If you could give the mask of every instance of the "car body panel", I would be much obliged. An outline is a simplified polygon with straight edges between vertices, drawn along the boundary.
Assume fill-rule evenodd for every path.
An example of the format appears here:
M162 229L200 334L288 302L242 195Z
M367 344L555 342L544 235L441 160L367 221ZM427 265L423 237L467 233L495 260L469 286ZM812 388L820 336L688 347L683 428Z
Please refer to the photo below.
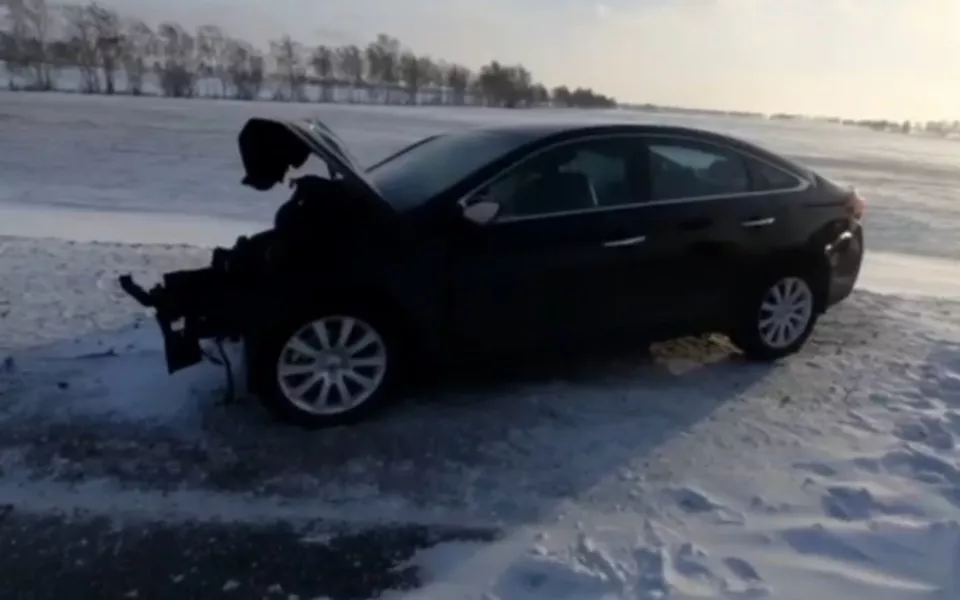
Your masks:
M825 249L830 274L825 309L833 306L847 298L852 292L856 284L862 265L864 254L864 235L862 227L855 227L844 231L831 243Z
M738 283L744 276L743 265L758 264L769 251L803 242L805 233L790 224L799 195L808 192L812 186L808 173L794 169L793 165L758 155L755 148L748 146L743 149L732 146L735 151L753 159L770 163L793 174L797 180L797 187L786 192L735 194L709 198L650 201L649 197L638 197L635 205L604 208L568 215L551 215L535 219L554 227L570 218L592 222L603 214L612 220L607 241L627 240L642 237L643 243L627 244L608 253L606 271L617 273L616 286L607 286L615 299L606 303L604 312L622 326L637 327L652 333L672 331L718 323L742 291ZM644 139L663 138L700 139L688 130L672 130L668 133L617 129L608 136ZM564 134L527 153L527 157L547 148L576 143L606 135L595 130L585 130L576 135ZM727 147L714 136L705 136L705 141ZM501 165L501 173L517 166Z
M801 256L827 268L826 307L848 296L856 281L863 255L863 233L845 213L843 191L802 167L754 145L722 135L692 129L647 125L531 125L489 130L498 149L489 158L463 163L464 175L423 197L394 202L375 181L377 168L363 169L343 142L323 123L250 119L238 137L246 174L244 184L266 190L283 181L290 169L301 168L312 153L322 159L346 192L400 217L386 220L398 235L372 236L360 230L350 232L333 248L324 236L301 236L297 246L283 249L295 262L277 262L284 236L279 230L264 238L253 259L241 258L243 243L218 253L229 258L183 277L164 278L166 283L147 293L127 279L123 287L141 303L156 307L172 372L196 359L189 340L200 337L248 336L270 328L287 314L291 301L325 303L347 301L395 307L418 345L441 359L452 349L487 352L542 345L572 345L583 335L629 332L643 339L723 329L755 273L777 267L783 256ZM685 139L720 147L742 158L753 178L758 164L774 167L796 179L789 189L758 189L722 195L656 200L648 183L633 190L635 202L525 218L500 218L484 225L466 222L462 210L486 184L537 155L562 145L611 137L635 139L647 153L650 139ZM212 285L220 287L216 301L232 305L218 308L196 298ZM399 157L433 141L422 140L393 155ZM170 323L184 317L186 330L173 330ZM309 219L324 219L323 209ZM238 269L231 262L249 263Z
M249 119L238 136L238 146L246 173L243 184L258 190L265 191L284 181L290 169L298 169L305 164L310 155L315 155L325 163L330 171L340 177L353 192L389 208L379 191L347 149L345 144L327 127L318 121L282 121L258 118Z
M609 332L636 326L656 316L657 281L664 279L662 257L645 241L651 230L647 221L625 222L622 214L598 213L545 219L516 220L483 227L464 235L455 246L451 268L452 287L450 300L455 331L469 343L494 348L506 339L527 346L542 344L564 344L590 333Z

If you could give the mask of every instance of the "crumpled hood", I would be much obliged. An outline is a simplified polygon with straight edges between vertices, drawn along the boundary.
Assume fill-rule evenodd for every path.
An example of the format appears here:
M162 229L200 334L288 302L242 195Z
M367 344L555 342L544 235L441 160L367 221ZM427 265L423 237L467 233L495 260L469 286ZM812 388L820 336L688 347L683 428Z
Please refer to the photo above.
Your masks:
M265 119L253 118L246 123L238 137L238 145L245 171L242 184L261 191L269 190L278 183L282 183L290 169L300 168L314 151L306 141L285 123Z

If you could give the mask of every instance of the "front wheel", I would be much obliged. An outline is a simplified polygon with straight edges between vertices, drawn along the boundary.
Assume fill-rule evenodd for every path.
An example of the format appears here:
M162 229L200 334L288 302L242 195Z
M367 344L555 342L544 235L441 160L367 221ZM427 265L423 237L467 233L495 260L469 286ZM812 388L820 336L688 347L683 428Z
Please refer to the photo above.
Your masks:
M810 336L818 319L817 297L812 278L798 273L766 278L748 294L731 336L732 341L751 359L768 361L778 359L795 353L802 347Z
M349 424L365 418L383 405L391 389L396 369L397 348L389 329L373 316L340 312L299 319L261 347L257 353L256 363L265 385L260 397L268 409L285 421L311 428Z

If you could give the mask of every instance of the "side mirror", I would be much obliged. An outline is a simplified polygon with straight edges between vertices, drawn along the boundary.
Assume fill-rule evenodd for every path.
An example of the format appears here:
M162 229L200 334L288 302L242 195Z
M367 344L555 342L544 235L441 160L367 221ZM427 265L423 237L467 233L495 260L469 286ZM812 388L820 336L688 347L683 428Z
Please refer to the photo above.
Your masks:
M464 208L463 215L466 220L478 225L485 225L493 221L499 212L500 208L499 204L494 202L481 200Z

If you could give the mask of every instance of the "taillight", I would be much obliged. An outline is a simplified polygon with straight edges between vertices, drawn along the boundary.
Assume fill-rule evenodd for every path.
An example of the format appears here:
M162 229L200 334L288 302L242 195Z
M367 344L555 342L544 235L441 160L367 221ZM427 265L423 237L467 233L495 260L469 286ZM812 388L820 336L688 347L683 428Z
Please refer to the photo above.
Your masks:
M846 205L847 211L851 218L857 220L861 219L865 210L865 201L862 195L855 189L851 189L847 199Z

